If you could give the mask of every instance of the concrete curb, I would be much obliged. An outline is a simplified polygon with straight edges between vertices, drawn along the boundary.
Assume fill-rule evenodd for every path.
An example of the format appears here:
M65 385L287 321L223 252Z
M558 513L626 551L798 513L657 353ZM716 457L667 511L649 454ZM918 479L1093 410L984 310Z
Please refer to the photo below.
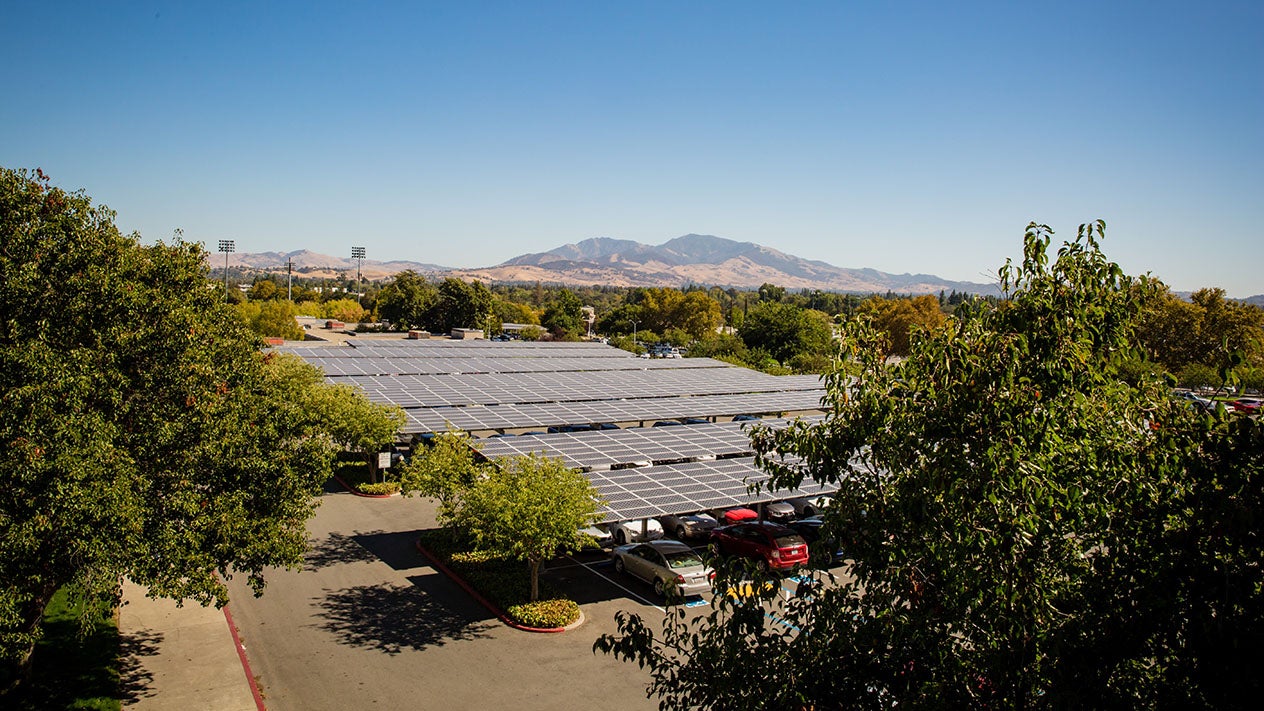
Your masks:
M585 619L581 608L579 618L574 622L564 627L544 628L536 628L523 625L513 620L499 607L484 597L462 578L456 574L418 541L414 542L417 549L428 559L430 563L455 582L474 598L495 615L507 626L523 631L538 633L559 633L574 629L582 624Z
M230 631L234 645L240 660L258 711L267 711L263 699L262 694L258 686L243 645L240 639L239 634L227 605L222 609Z

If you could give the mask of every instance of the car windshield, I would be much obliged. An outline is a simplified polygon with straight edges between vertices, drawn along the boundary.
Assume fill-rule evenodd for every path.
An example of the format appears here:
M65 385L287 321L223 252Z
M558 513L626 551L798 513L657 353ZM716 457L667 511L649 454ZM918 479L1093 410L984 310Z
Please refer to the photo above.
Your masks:
M673 569L679 569L702 565L702 562L698 555L691 550L668 553L666 556L669 567Z
M780 548L802 545L806 545L806 541L799 535L782 535L775 538L776 545Z

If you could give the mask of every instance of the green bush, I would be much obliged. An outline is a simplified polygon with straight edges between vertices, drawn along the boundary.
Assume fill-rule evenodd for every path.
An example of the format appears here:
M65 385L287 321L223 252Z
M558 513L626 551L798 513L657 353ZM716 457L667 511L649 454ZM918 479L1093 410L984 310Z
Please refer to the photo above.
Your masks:
M542 597L549 598L534 603L530 602L530 571L523 562L497 556L490 552L472 549L469 541L454 540L451 531L444 529L422 531L419 542L486 599L505 611L512 620L525 626L546 628L566 626L579 618L579 606L574 601L557 598L558 592L542 581L540 591Z
M399 486L398 482L382 482L380 483L359 483L355 485L357 489L360 493L372 495L384 495L397 493L399 490Z
M506 611L511 618L517 622L526 626L540 628L549 628L564 627L578 620L580 615L580 609L577 603L568 599L551 599L525 603L509 607Z

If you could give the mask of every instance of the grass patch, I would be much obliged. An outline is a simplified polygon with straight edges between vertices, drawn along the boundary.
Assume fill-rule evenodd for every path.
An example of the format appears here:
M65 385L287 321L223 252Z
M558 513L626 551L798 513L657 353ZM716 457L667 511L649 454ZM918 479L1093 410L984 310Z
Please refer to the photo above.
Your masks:
M14 698L4 700L15 704L10 707L38 711L57 709L116 711L120 709L119 656L119 636L113 610L103 607L94 611L86 635L81 638L77 607L71 605L65 588L56 593L45 610L42 639L37 643L32 660L32 675L29 681L14 692Z
M534 603L530 602L530 570L525 562L491 555L483 551L474 550L468 541L454 540L450 531L443 529L432 529L421 532L420 543L485 598L493 603L519 624L540 628L563 627L579 619L580 610L578 604L568 599L560 597L558 591L540 580L540 600Z

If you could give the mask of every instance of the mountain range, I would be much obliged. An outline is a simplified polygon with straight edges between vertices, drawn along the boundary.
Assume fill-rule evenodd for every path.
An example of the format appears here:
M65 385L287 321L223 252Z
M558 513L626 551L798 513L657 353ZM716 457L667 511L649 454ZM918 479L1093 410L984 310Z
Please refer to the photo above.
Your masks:
M601 237L564 245L548 251L520 255L495 266L461 269L401 260L386 261L364 260L361 269L365 279L383 279L408 268L435 277L451 276L494 282L535 282L586 285L681 287L690 284L753 289L767 282L790 289L814 289L839 292L920 294L954 290L979 294L997 294L997 285L947 280L930 274L892 274L872 269L841 268L822 261L805 259L750 242L740 242L710 235L687 234L658 245ZM229 266L264 271L284 269L287 261L293 261L295 273L307 276L337 276L357 269L357 261L302 250L293 252L236 253L229 255ZM208 263L213 268L223 264L221 255L209 254Z

